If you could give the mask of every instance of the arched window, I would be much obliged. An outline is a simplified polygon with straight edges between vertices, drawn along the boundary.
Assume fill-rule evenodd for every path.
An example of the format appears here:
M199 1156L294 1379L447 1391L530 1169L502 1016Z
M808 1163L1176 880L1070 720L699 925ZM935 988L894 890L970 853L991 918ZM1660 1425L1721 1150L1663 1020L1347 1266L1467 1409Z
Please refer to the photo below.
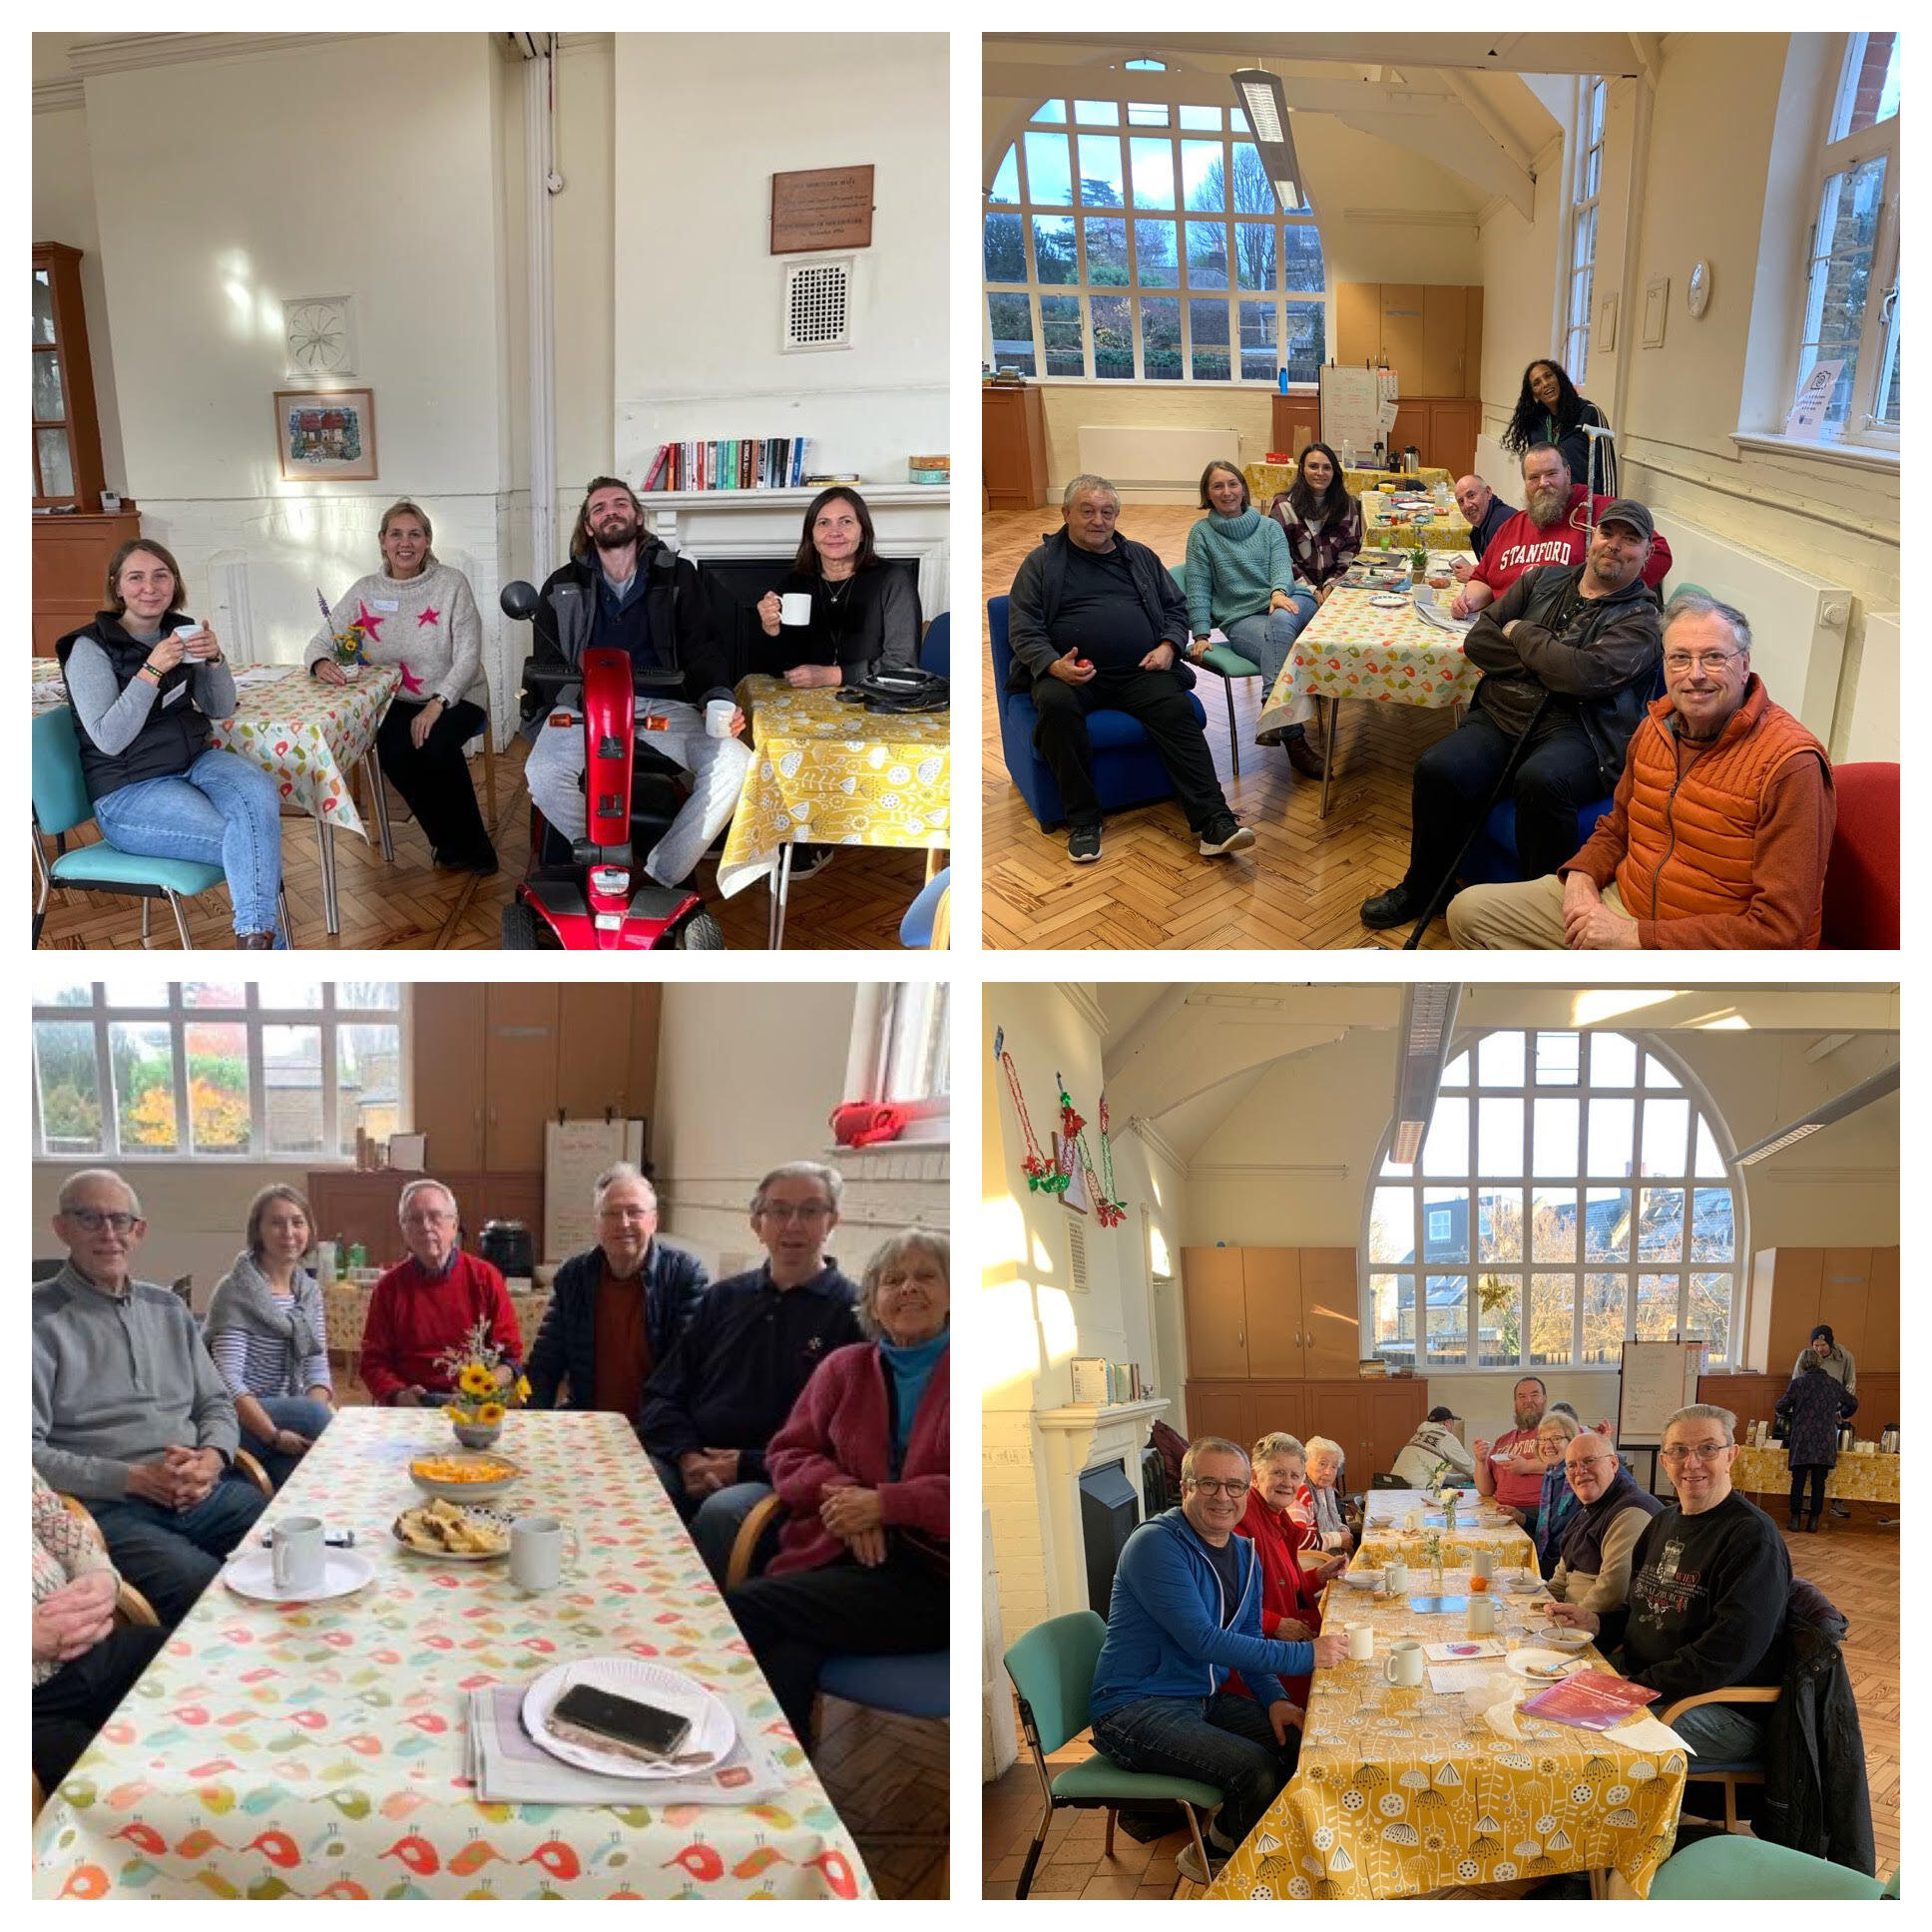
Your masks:
M1284 364L1293 383L1314 383L1326 353L1325 266L1313 212L1305 205L1284 217L1240 108L1055 99L1041 104L1000 164L986 198L983 261L992 362L1036 376L1274 384Z
M1702 1339L1712 1368L1731 1365L1743 1234L1741 1201L1725 1165L1731 1146L1721 1121L1661 1043L1612 1032L1513 1030L1484 1034L1450 1060L1416 1166L1393 1163L1385 1139L1365 1217L1363 1331L1382 1360L1427 1371L1618 1365L1625 1340Z

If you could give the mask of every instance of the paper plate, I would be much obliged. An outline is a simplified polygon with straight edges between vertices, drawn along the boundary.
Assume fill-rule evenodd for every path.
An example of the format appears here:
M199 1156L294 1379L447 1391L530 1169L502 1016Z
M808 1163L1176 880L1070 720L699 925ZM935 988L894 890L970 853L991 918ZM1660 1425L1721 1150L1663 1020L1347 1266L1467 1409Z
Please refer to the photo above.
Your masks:
M1554 1682L1558 1677L1572 1675L1578 1670L1590 1668L1587 1661L1573 1654L1541 1648L1522 1650L1508 1655L1507 1666L1511 1673L1533 1682Z
M272 1551L256 1550L236 1558L222 1573L222 1580L234 1594L257 1601L282 1605L321 1602L355 1593L373 1580L376 1572L370 1560L356 1551L327 1548L324 1554L323 1581L319 1588L305 1592L280 1592L273 1583Z
M716 1767L732 1749L736 1731L729 1710L716 1695L685 1675L635 1658L600 1658L555 1667L536 1680L527 1690L521 1708L525 1730L544 1751L577 1767L613 1776L644 1781L692 1776ZM676 1711L692 1719L692 1729L681 1754L691 1761L653 1765L552 1734L548 1721L550 1711L569 1688L583 1683Z

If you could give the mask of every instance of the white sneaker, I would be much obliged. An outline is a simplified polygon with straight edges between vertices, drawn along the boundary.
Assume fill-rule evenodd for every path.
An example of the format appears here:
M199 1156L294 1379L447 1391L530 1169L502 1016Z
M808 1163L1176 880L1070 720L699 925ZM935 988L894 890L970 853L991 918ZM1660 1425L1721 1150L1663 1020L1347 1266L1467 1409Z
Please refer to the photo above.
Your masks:
M1207 1867L1203 1868L1201 1857L1195 1845L1191 1841L1176 1857L1177 1870L1193 1882L1205 1887L1210 1884L1224 1864L1227 1854L1210 1851Z

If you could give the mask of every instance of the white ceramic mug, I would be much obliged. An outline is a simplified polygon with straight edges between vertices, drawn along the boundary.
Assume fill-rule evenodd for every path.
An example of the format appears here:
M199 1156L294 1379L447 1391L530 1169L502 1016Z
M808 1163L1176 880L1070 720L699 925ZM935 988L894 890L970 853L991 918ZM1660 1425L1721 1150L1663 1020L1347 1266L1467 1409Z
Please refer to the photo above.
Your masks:
M1349 1657L1351 1661L1372 1661L1374 1654L1374 1633L1372 1625L1365 1623L1354 1623L1344 1627L1347 1634L1349 1646Z
M562 1578L565 1539L570 1543L570 1564L574 1567L579 1556L576 1532L565 1527L555 1516L535 1514L518 1517L512 1522L510 1532L510 1576L514 1587L523 1592L542 1592L555 1588Z
M295 1595L320 1590L324 1580L325 1554L325 1528L321 1519L311 1516L286 1516L273 1526L270 1545L273 1585L278 1594Z
M1419 1508L1412 1508L1406 1513L1405 1526L1411 1533L1420 1533L1424 1527L1424 1512Z
M1393 1645L1384 1664L1385 1681L1390 1684L1417 1689L1423 1683L1424 1659L1421 1645L1413 1641L1402 1641Z
M780 594L781 625L801 627L811 622L811 597L808 592Z
M1480 1593L1469 1598L1468 1628L1471 1635L1489 1635L1495 1632L1498 1625L1497 1605L1494 1597Z
M705 716L707 734L715 738L725 738L731 735L731 719L736 708L731 700L716 699L707 702Z
M1472 1572L1473 1576L1493 1581L1495 1575L1496 1561L1494 1549L1478 1547L1472 1551Z
M1391 1595L1402 1594L1409 1587L1405 1563L1398 1557L1388 1562L1384 1575L1384 1589Z

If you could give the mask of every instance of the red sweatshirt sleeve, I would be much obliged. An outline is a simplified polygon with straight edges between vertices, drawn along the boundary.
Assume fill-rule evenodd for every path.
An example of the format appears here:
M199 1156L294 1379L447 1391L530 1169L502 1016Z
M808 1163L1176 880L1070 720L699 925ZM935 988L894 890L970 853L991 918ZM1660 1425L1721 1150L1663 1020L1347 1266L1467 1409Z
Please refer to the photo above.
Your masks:
M410 1384L397 1371L397 1342L394 1330L395 1287L392 1270L377 1281L366 1314L361 1346L360 1375L375 1405L388 1404L398 1390Z

